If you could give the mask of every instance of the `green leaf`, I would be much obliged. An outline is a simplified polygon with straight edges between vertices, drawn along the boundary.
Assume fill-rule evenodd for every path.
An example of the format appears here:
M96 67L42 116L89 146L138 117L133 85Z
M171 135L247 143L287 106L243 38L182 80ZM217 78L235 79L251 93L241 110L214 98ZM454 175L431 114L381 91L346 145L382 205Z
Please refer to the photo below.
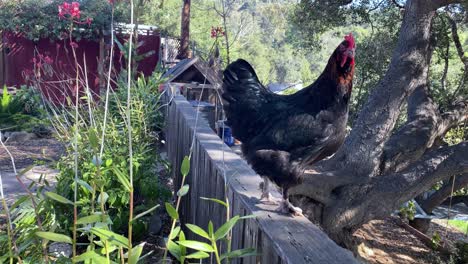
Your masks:
M186 256L185 258L190 259L201 259L208 258L210 255L207 253L202 251L198 251L198 252L193 253Z
M240 217L239 219L242 220L254 218L256 218L256 215L250 214L252 215L248 215Z
M10 208L11 211L17 207L30 199L30 196L29 195L25 195L23 196L19 196L21 197L17 199Z
M235 216L225 223L215 232L214 236L215 240L218 240L225 237L234 226L237 222L239 220L239 216L237 215Z
M112 159L107 159L105 163L106 167L110 167L112 165L113 161Z
M220 258L222 260L226 258L230 259L235 258L240 258L250 256L254 256L258 255L255 249L256 248L245 248L247 249L242 249L229 252L221 255Z
M214 236L214 227L212 221L210 220L208 224L209 237L210 236L212 239Z
M129 248L128 247L129 242L127 238L121 235L115 233L111 231L99 228L94 227L90 229L92 233L100 237L103 241L108 241L112 244L117 246L121 246L125 248Z
M32 169L35 165L31 165L27 167L19 172L17 176L22 176Z
M89 128L88 135L90 144L93 149L98 149L99 145L98 141L98 137L97 137L95 129L91 128L90 130Z
M133 222L138 219L150 213L155 210L155 209L159 207L159 205L157 205L147 210L146 211L139 214L135 216L132 220L132 222Z
M36 235L36 236L49 240L56 242L60 242L65 243L72 244L72 239L68 236L61 234L50 232L43 232L39 231L35 233Z
M102 204L103 203L105 204L107 201L109 197L109 195L105 192L101 192L98 197L97 199L97 203L101 204L101 199L102 200Z
M188 193L189 189L189 185L187 184L185 184L185 185L181 187L179 191L177 192L177 196L181 197L186 195Z
M185 247L201 251L208 252L214 252L214 248L210 245L206 243L201 242L192 240L187 240L183 241L177 241L178 244Z
M212 201L222 205L227 208L228 207L227 203L218 199L212 198L200 197L200 199L205 200Z
M173 229L175 230L173 230L171 235L170 235L169 239L171 239L171 240L176 238L178 235L181 229L180 226L178 226Z
M131 188L130 182L129 182L128 178L124 175L122 171L116 167L114 167L113 170L116 175L118 179L124 187L127 192L130 192Z
M54 200L64 204L68 204L73 205L74 203L66 198L58 194L51 192L46 192L45 195L50 198Z
M128 262L128 264L136 264L138 261L141 255L143 248L145 244L146 243L142 243L132 248L130 251Z
M208 233L198 226L196 225L190 224L186 224L186 227L194 233L205 238L210 239L210 237Z
M182 163L181 168L181 173L183 177L186 177L188 175L190 168L190 160L188 156L185 156Z
M86 182L80 179L77 180L77 181L79 185L80 185L86 189L90 192L93 192L93 188Z
M171 218L175 220L177 220L179 217L178 213L174 207L169 203L166 202L165 205L166 210Z
M107 249L108 253L110 253L118 249L120 247L118 247L114 245L108 245ZM105 247L101 247L100 252L102 255L106 255L106 249Z
M87 224L99 222L107 222L108 217L107 215L97 214L93 214L95 215L86 216L81 218L77 220L77 224Z
M175 243L171 240L169 240L167 244L168 251L175 257L176 257L176 259L180 261L181 253L181 251L180 246Z

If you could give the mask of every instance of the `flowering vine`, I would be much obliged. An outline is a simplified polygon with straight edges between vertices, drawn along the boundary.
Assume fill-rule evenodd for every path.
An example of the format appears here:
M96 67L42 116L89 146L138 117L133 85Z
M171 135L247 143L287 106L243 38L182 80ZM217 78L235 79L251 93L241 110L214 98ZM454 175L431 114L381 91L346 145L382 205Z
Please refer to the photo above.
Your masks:
M212 26L211 31L211 38L217 38L225 35L225 32L222 27L216 27Z

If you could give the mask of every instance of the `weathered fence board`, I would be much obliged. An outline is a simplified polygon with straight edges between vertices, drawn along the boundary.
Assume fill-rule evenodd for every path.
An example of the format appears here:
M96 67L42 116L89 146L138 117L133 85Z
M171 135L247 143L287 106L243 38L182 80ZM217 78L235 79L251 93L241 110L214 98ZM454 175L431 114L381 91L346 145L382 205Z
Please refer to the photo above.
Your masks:
M233 230L232 245L233 249L252 247L256 248L260 255L233 261L233 263L263 263L267 264L286 263L290 264L311 263L359 263L350 252L338 246L317 227L304 217L293 217L277 214L274 206L266 205L259 202L260 192L258 187L261 179L248 165L245 161L224 144L221 140L210 128L207 121L197 114L194 108L181 95L170 98L167 94L166 99L169 103L166 109L166 138L168 153L173 169L174 182L175 186L180 186L181 181L180 166L184 156L189 155L192 144L191 163L191 170L185 181L190 185L190 191L182 200L180 211L180 215L182 223L193 223L206 228L210 219L217 229L226 220L226 211L224 207L218 204L200 199L200 197L208 197L224 200L226 194L229 199L231 215L247 215L254 214L256 218L241 221Z

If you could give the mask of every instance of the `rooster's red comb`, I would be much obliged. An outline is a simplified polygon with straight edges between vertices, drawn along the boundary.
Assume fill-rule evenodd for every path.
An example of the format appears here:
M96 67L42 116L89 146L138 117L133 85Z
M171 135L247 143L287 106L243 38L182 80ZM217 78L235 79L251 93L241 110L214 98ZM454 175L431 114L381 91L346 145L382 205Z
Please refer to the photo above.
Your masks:
M355 48L355 41L353 36L352 33L349 33L349 35L347 35L343 38L347 41L348 41L349 45L348 47Z

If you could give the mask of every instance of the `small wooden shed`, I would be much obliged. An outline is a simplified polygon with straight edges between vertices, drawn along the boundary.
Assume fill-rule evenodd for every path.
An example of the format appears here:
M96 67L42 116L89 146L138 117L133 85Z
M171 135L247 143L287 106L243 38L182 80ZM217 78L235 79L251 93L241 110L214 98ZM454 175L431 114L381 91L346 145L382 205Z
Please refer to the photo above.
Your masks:
M205 61L199 57L194 57L181 60L181 61L171 68L163 75L163 79L166 79L163 89L170 89L175 94L181 94L195 107L199 107L200 111L204 113L204 117L208 119L210 125L215 131L215 122L221 119L222 115L222 108L220 95L222 85L222 81L219 72L209 67Z

